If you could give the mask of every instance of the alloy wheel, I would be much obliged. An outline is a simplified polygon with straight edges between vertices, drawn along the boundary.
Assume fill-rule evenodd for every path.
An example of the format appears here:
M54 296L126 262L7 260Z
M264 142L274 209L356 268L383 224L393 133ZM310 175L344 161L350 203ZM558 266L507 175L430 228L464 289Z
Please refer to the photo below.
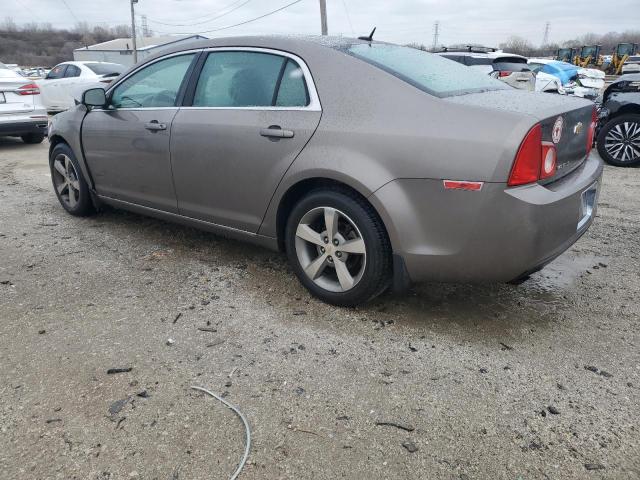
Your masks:
M75 208L80 198L80 187L77 172L70 158L64 154L58 154L53 163L53 180L55 188L63 202L71 209Z
M616 160L620 162L629 162L637 160L640 156L640 123L626 121L617 124L608 131L605 137L605 150Z
M304 215L299 222L296 230L295 245L298 262L309 279L322 288L332 292L346 292L355 287L362 278L366 264L366 246L362 236L356 224L344 213L334 208L328 207L319 207L311 210Z

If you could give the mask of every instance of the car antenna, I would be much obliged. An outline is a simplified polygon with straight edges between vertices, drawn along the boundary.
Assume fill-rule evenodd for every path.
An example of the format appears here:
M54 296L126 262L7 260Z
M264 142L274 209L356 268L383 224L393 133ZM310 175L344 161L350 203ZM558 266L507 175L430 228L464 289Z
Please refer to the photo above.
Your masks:
M362 40L370 42L373 40L373 36L376 30L376 28L375 26L369 35L370 36L361 36L357 38L360 40Z

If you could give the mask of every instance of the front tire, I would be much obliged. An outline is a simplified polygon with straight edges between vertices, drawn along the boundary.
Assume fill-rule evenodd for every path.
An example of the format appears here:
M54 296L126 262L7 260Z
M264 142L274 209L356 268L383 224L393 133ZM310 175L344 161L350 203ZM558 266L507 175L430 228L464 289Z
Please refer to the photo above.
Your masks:
M54 147L50 155L50 169L54 190L60 203L67 212L75 216L89 216L95 212L90 195L89 188L82 174L77 160L71 148L67 144L61 143Z
M640 164L640 115L636 114L627 114L615 117L603 126L597 137L597 148L601 157L608 163L615 166L628 167Z
M325 189L313 191L300 200L289 215L285 233L285 243L288 259L301 283L316 297L325 302L339 306L355 306L370 300L385 291L390 283L392 268L391 246L385 229L377 213L363 198L345 189Z
M31 134L26 134L21 136L21 138L25 144L41 144L45 137L44 134L36 133L29 133Z

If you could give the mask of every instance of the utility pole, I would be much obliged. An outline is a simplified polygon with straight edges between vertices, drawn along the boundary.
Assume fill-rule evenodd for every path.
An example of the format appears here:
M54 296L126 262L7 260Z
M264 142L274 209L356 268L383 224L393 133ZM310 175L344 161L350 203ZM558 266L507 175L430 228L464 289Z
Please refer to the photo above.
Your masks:
M436 51L438 43L439 35L439 21L434 22L434 33L432 51Z
M543 46L547 45L549 40L550 23L551 22L547 21L545 27L545 28L542 45Z
M319 0L320 2L321 27L321 34L326 36L327 35L328 35L327 12L326 7L326 0Z
M134 4L139 2L137 0L130 0L131 6L131 20L132 32L133 54L133 59L135 65L138 61L137 50L136 32L135 17Z

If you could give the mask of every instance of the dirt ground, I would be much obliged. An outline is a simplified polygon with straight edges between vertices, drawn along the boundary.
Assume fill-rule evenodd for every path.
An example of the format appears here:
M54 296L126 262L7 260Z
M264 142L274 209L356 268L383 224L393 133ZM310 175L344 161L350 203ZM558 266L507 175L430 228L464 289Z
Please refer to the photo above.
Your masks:
M47 168L47 143L29 147L18 140L0 139L0 479L227 479L235 469L245 447L241 420L217 401L189 388L202 385L237 405L250 421L254 446L240 479L361 479L414 478L445 479L640 479L640 169L606 168L597 220L588 233L564 255L523 285L420 285L404 296L387 295L359 309L338 309L313 300L300 286L281 255L186 228L111 209L87 220L67 216L54 197ZM131 372L108 374L110 368L132 368Z

